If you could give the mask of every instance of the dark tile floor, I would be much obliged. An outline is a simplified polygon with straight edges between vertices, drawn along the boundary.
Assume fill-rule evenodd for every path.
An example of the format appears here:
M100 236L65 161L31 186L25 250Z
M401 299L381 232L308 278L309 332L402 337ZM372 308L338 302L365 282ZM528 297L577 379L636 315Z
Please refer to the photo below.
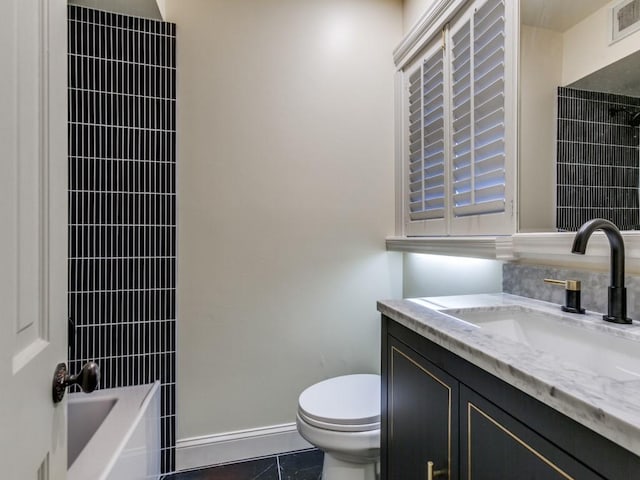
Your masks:
M323 452L315 449L296 452L219 466L204 469L178 473L164 477L167 480L321 480Z

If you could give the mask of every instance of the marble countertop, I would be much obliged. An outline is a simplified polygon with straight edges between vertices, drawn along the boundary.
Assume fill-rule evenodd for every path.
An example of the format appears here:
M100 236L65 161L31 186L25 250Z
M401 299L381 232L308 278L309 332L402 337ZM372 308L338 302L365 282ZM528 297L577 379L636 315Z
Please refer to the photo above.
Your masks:
M605 349L609 338L618 337L638 342L637 354L640 359L640 322L629 325L618 325L605 322L600 314L592 312L582 315L563 313L558 305L508 294L500 293L383 301L378 301L378 311L399 323L539 400L623 447L640 456L640 377L631 373L624 381L596 373L588 366L552 353L553 347L546 350L528 346L503 333L491 333L449 315L442 310L469 308L492 309L507 306L520 306L550 314L548 318L602 333L602 344ZM593 351L594 360L598 360L598 351Z

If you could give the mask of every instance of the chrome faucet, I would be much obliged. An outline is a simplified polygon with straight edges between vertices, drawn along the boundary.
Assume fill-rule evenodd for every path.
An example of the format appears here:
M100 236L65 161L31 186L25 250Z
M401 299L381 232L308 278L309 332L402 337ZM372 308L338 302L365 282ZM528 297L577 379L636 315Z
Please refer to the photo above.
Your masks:
M625 277L625 255L623 238L618 229L612 222L604 219L597 218L587 222L582 225L575 236L572 249L572 253L581 254L585 254L588 241L594 231L600 229L605 233L609 242L611 251L611 284L608 288L608 310L607 315L603 315L603 319L610 322L626 324L632 323L631 319L627 317L627 306L626 289L624 285Z

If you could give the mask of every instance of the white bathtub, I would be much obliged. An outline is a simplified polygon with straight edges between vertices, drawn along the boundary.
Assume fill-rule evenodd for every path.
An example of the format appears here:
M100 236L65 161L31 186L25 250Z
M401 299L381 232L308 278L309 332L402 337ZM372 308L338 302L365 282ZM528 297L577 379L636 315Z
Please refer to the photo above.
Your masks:
M160 393L159 382L148 385L99 390L90 394L73 393L68 396L68 480L155 480L160 478Z

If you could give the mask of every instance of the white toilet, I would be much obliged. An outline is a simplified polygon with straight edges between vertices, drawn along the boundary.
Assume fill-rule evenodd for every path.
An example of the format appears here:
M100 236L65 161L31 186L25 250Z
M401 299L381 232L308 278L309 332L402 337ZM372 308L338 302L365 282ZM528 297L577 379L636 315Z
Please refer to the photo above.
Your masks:
M310 386L300 394L298 403L297 428L303 438L324 452L323 480L376 480L380 450L380 376L371 374L355 374L331 378Z

